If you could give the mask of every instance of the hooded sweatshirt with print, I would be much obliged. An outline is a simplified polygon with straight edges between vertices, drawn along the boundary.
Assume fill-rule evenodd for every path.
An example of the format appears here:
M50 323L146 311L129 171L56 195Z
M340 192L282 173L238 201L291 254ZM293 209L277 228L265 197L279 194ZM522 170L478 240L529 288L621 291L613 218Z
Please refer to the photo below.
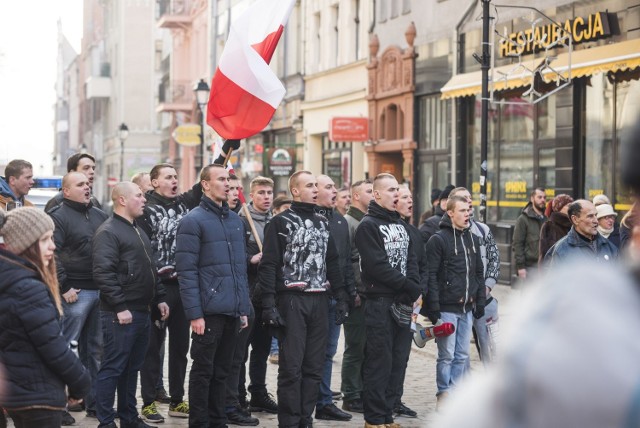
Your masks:
M417 259L410 236L405 224L396 211L387 210L374 201L370 201L367 213L360 223L356 231L355 240L360 256L360 265L361 277L367 298L386 297L396 297L404 293L408 295L413 303L421 294L420 280Z
M427 311L437 311L457 313L463 313L472 310L475 305L484 307L486 298L485 294L483 264L478 239L471 233L470 228L459 230L454 228L449 216L445 212L440 223L440 230L430 238L427 247L428 268L429 272L427 302Z

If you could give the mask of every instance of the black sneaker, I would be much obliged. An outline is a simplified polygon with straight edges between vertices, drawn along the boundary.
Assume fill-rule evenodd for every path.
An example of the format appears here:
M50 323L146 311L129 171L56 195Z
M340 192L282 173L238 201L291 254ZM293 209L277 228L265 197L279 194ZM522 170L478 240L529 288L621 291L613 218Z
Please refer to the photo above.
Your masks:
M65 411L63 411L61 426L70 426L74 425L76 421L74 417L69 414L69 412Z
M250 406L249 410L252 412L265 412L275 414L278 412L278 408L277 404L273 399L272 395L265 391L260 393L252 394L250 402Z
M402 416L410 418L416 418L417 416L417 412L407 407L404 403L401 403L395 407L394 410L394 414L397 416Z
M121 428L158 428L158 427L146 424L140 417L137 417L137 418L130 422L126 423L121 421Z
M324 420L347 421L352 420L352 415L343 411L338 408L335 404L331 403L320 408L316 408L315 419Z
M234 409L233 411L226 413L227 418L230 425L246 426L255 426L259 425L259 420L249 415L248 416L238 409Z
M88 418L92 418L97 419L97 415L96 410L88 409L86 412L86 417Z
M85 410L85 406L84 402L80 402L82 403L78 403L70 406L69 405L67 411L70 412L81 412Z
M240 407L248 412L250 407L249 402L247 399L246 395L239 397L239 403Z
M164 388L159 388L161 389L157 389L155 400L157 402L164 404L170 404L171 400L166 391Z
M364 411L363 407L363 403L361 399L357 398L358 399L350 400L343 400L342 409L349 412L363 413Z
M118 428L115 422L111 422L107 424L100 424L99 423L98 428Z

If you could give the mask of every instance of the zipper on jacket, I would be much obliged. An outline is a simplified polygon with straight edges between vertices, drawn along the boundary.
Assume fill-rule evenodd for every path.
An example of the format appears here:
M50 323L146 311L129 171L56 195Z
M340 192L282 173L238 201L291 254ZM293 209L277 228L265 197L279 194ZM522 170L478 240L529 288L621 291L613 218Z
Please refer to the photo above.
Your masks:
M231 274L233 279L234 287L234 293L236 300L234 307L237 308L237 313L240 317L240 297L238 293L238 289L237 282L235 274L234 260L233 253L233 248L231 240L230 240L226 230L224 220L222 216L219 217L225 236L225 239L228 243L227 247L229 255L230 261Z
M466 278L465 299L463 305L463 313L466 313L466 304L468 303L469 295L469 262L468 255L464 241L464 231L462 231L460 235L462 245L464 254L466 271L465 280ZM455 230L454 232L454 238L455 236Z
M137 234L142 245L143 250L146 256L149 263L151 273L154 280L153 289L152 302L155 298L156 294L156 288L157 286L154 272L153 268L153 264L149 255L145 247L144 242L141 237L137 228L137 227L133 226L133 227Z

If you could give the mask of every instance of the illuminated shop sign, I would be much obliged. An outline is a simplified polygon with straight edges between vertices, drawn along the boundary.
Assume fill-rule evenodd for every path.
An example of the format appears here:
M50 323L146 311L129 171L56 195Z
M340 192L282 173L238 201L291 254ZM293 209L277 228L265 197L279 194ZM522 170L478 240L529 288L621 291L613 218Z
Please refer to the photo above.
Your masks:
M598 12L585 17L578 17L566 20L561 28L556 25L550 24L538 26L510 34L507 39L502 41L500 47L500 53L502 57L518 55L527 55L544 49L552 43L560 39L567 33L571 34L573 39L573 44L577 44L585 42L594 41L612 36L612 28L617 28L617 15L605 12Z

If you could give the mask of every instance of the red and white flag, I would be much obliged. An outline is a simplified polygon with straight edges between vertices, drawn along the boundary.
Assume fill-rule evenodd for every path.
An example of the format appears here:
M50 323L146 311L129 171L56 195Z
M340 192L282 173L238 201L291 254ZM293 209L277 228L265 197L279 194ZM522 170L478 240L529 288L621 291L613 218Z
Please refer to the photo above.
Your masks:
M257 134L266 127L285 94L285 88L269 66L270 61L296 0L259 0L251 6L232 23L229 36L222 54L219 65L213 77L207 111L207 123L220 135L226 139L241 139Z

